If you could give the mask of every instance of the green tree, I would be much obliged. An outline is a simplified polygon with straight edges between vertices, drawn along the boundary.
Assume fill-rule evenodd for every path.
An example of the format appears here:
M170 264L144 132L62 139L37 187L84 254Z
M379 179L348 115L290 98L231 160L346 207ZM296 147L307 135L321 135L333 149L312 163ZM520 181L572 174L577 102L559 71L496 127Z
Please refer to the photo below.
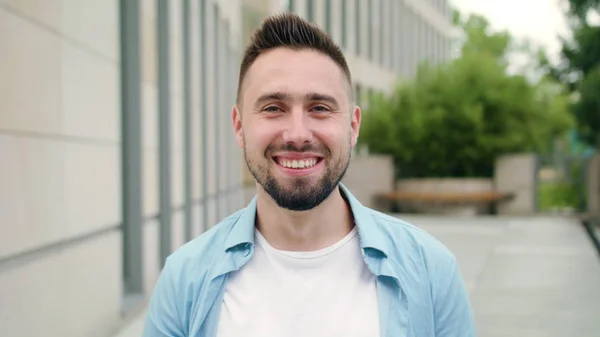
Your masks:
M570 108L577 121L580 137L588 144L598 146L600 139L600 25L589 21L593 14L600 15L600 0L567 0L568 8L566 14L572 33L570 38L562 38L562 47L560 64L552 65L544 54L540 55L543 63L548 67L549 73L562 82L573 93Z
M464 32L464 42L460 57L445 65L433 68L424 63L419 69L415 78L407 83L400 83L391 96L380 95L372 97L364 114L360 140L371 152L389 154L393 156L400 177L487 177L492 175L495 158L504 153L548 150L552 140L564 133L570 126L570 117L566 110L567 100L560 85L546 78L533 83L524 75L508 75L507 70L510 51L518 47L507 32L491 32L486 20L479 16L471 16L466 21L456 20Z

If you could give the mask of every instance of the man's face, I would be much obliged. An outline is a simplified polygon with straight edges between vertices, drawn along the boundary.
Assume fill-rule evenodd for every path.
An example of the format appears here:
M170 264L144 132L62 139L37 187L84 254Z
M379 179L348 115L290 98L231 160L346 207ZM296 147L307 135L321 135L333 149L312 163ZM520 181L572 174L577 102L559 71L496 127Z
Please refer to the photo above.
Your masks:
M349 164L351 150L356 144L360 122L360 109L350 105L350 85L340 67L330 57L315 51L305 50L297 51L279 47L260 55L246 73L240 95L240 105L235 107L232 114L234 129L238 143L243 148L247 164L255 179L280 207L297 211L312 209L326 199L337 186Z

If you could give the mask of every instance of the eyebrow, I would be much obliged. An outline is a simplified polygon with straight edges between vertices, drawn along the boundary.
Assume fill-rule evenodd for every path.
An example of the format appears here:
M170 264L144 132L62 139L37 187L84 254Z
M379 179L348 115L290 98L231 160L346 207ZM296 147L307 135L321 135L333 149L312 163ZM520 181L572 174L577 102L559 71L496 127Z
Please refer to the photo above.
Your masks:
M290 94L282 92L271 92L260 96L256 101L257 105L264 103L268 101L283 101L291 99L292 97ZM306 101L322 101L327 102L333 105L338 105L337 100L333 96L325 94L313 92L311 92L304 95L303 100Z

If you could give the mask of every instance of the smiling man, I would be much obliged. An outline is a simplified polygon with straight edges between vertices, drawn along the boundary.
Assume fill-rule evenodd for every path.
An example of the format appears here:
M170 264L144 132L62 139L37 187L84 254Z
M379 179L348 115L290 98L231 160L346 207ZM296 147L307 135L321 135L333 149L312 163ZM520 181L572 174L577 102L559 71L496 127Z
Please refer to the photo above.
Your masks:
M365 207L340 182L350 162L351 151L357 142L361 118L361 109L353 104L351 75L343 54L331 39L316 26L293 14L286 13L268 18L254 35L241 64L237 101L232 111L232 122L237 142L244 150L247 164L256 181L256 196L245 209L237 212L178 250L168 258L152 296L143 336L245 337L330 337L334 336L357 337L473 337L475 330L469 300L454 257L442 244L418 228Z

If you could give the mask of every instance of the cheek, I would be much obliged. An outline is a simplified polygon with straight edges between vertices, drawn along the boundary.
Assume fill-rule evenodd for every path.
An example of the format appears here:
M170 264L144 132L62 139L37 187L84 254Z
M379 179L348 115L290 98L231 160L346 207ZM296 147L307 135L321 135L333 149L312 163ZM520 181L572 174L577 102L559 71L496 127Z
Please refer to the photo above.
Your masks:
M264 152L267 147L274 139L275 135L270 128L263 126L258 126L256 127L252 127L245 132L245 140L246 148L250 149L257 152Z
M351 130L347 127L340 127L340 125L336 125L335 127L329 126L328 127L324 126L321 128L315 129L315 134L319 140L321 142L332 151L332 153L341 151L346 148L350 145L351 137Z

